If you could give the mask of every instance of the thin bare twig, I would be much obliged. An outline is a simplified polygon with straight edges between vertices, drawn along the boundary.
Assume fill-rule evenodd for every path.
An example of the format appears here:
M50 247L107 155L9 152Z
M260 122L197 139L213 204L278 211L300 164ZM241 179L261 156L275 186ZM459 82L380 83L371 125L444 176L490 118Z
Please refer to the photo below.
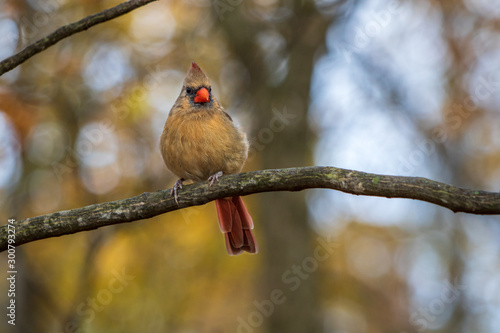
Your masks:
M114 7L84 18L78 21L61 27L52 33L28 46L21 51L14 55L5 59L0 62L0 75L1 75L15 68L30 58L39 53L63 39L82 31L86 30L95 25L108 21L125 14L137 8L158 0L130 0Z

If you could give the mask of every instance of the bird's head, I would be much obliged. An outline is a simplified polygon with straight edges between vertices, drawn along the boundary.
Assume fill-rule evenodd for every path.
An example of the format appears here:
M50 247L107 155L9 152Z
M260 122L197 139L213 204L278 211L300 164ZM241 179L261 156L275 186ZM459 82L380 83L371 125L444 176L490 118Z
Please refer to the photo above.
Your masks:
M198 65L193 61L184 81L183 87L181 92L181 96L183 96L188 100L191 105L203 106L207 106L212 104L213 100L211 92L211 87L210 82L208 78Z

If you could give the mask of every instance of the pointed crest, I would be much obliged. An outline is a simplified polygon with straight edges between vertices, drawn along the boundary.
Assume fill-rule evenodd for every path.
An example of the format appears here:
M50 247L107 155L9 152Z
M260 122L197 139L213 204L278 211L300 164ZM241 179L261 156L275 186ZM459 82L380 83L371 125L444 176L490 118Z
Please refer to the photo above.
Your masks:
M184 85L186 86L193 87L197 87L204 86L208 87L210 86L210 82L208 78L199 66L193 61L184 81Z

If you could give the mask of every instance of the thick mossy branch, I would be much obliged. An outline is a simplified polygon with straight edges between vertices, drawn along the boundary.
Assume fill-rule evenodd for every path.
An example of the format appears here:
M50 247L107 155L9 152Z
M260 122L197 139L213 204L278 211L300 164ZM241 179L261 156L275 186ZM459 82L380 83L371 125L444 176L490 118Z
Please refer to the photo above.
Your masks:
M60 27L56 31L28 46L17 54L7 58L0 62L0 75L1 75L15 68L30 58L39 53L63 39L79 32L86 30L95 25L108 21L125 14L137 8L158 0L130 0L114 7L84 18L76 22Z
M500 214L500 193L495 193L461 188L423 178L379 175L331 167L304 167L296 168L257 171L224 176L210 188L207 182L200 182L185 186L179 193L178 205L170 195L170 190L163 190L156 192L147 192L135 197L116 201L96 204L80 208L29 218L15 223L16 231L15 244L19 245L41 239L95 229L105 226L144 219L190 206L202 205L219 198L273 191L297 191L313 188L321 188L337 190L357 195L377 196L391 198L406 198L424 201L444 207L456 212L476 214ZM0 251L7 250L7 226L1 226L0 231Z

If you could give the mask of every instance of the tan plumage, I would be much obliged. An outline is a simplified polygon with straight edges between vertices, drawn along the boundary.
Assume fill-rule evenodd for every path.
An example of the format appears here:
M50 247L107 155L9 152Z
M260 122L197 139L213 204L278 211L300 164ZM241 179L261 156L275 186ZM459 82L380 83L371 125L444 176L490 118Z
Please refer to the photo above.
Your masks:
M248 144L245 134L234 125L230 117L223 109L215 98L211 95L210 102L197 104L192 102L186 92L186 88L190 87L195 91L201 87L210 88L210 83L208 79L198 66L193 65L188 72L182 90L167 119L161 139L161 151L166 165L174 174L183 179L197 181L206 180L212 175L220 171L227 174L240 172L247 157L248 151Z
M180 94L168 116L160 142L161 153L168 169L181 179L175 185L173 191L176 195L176 186L180 186L182 180L203 181L219 173L228 174L240 172L248 155L248 142L245 134L236 127L231 118L212 95L210 83L203 71L193 62L191 67L187 74ZM216 200L217 208L221 229L226 235L227 250L231 254L239 254L243 250L253 253L257 253L257 247L252 233L253 223L241 199L235 197L224 199Z

